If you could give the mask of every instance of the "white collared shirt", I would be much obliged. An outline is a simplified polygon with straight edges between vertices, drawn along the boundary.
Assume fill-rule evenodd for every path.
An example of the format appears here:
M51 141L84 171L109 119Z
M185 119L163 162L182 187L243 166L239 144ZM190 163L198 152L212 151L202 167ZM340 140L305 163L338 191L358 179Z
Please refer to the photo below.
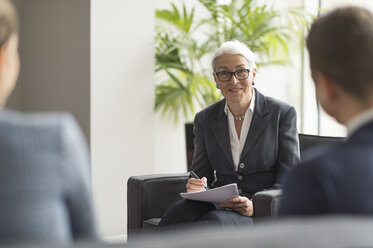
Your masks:
M255 97L256 93L254 89L253 88L253 92L251 101L248 109L246 110L245 115L242 126L240 135L239 139L236 130L234 121L234 117L230 110L229 109L227 104L226 102L225 107L224 111L228 118L228 122L230 141L232 154L234 165L235 171L239 170L238 169L238 166L242 152L248 133L251 123L254 111L255 105Z
M354 132L365 124L366 124L371 121L373 121L373 108L371 108L362 112L346 123L346 125L348 132L348 136L351 136L353 132Z

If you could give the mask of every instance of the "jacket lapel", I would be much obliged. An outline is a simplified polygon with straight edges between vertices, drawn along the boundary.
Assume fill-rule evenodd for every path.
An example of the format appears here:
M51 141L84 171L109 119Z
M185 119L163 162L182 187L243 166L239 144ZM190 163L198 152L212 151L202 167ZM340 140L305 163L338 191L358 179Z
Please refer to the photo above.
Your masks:
M213 134L215 139L216 139L217 143L225 156L230 163L229 164L233 166L233 159L232 155L231 148L229 133L229 129L228 124L227 117L224 112L225 103L225 99L220 102L220 103L218 108L216 108L216 112L214 113L210 116L211 120L211 125Z
M241 156L241 159L245 157L256 143L268 125L269 123L270 115L266 100L264 96L259 92L255 89L256 93L256 98L255 107L253 115L251 124L249 130Z

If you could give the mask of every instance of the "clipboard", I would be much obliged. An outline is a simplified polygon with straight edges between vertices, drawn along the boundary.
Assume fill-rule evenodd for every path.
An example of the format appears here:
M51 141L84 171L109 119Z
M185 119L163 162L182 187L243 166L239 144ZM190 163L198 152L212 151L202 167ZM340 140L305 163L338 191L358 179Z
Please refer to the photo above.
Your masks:
M230 198L234 198L239 196L237 185L236 183L232 183L232 184L225 185L217 188L209 189L205 191L188 193L180 193L181 197L185 199L200 201L215 203L227 203Z

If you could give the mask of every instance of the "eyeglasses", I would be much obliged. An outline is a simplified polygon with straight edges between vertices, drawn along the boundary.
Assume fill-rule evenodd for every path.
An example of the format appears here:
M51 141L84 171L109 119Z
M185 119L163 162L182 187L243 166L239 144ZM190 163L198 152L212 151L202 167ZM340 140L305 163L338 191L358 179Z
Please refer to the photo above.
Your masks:
M249 75L250 69L241 69L233 72L225 71L218 72L214 72L216 76L217 76L220 81L225 82L230 81L233 74L235 76L237 80L242 80L247 79Z

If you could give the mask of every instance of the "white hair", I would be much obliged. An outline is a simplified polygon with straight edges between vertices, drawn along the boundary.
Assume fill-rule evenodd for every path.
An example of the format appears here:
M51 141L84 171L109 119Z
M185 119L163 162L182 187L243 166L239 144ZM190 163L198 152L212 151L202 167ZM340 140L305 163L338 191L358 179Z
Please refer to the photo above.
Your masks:
M212 67L215 72L216 62L217 58L224 54L237 54L241 55L247 59L250 67L252 68L256 68L255 59L254 53L245 44L241 42L236 40L231 40L233 41L228 41L223 43L216 51L213 57L212 62Z

